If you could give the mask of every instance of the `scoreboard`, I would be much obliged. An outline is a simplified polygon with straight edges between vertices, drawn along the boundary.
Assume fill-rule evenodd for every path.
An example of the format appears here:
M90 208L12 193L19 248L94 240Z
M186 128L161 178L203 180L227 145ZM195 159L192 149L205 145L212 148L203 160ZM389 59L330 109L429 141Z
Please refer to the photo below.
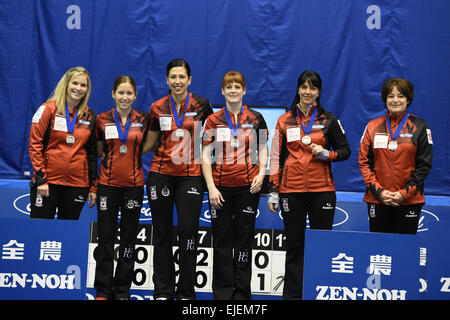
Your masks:
M256 229L254 234L252 264L252 277L251 284L252 294L272 296L281 296L283 289L285 257L285 241L283 230L273 229ZM131 290L143 290L141 296L151 296L154 288L152 279L153 275L153 253L152 224L139 224L136 246L136 260L134 272L134 278ZM212 293L213 256L212 237L211 227L204 227L200 226L198 236L197 264L196 275L196 292ZM94 284L96 262L94 258L94 250L97 246L97 223L92 221L90 233L88 267L87 288L93 288ZM176 226L174 226L173 239L173 251L176 271L178 275L178 243L176 233ZM116 235L115 255L114 259L116 265L119 248L119 229Z

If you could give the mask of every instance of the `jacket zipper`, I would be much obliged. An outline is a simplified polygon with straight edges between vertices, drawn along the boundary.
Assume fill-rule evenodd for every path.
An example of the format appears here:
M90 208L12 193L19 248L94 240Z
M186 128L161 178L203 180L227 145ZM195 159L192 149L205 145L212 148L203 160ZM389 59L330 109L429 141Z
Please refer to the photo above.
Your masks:
M84 168L83 173L83 181L86 182L86 160L84 160L83 163Z
M286 166L284 176L284 181L283 186L286 187L287 187L288 173L288 166Z

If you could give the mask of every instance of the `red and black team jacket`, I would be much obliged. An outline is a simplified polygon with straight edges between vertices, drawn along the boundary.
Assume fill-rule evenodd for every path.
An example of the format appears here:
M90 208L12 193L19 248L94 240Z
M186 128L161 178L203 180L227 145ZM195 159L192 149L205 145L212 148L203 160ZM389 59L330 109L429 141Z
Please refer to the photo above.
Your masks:
M46 182L58 185L81 187L90 187L90 191L96 192L97 172L97 143L95 133L95 125L96 117L95 112L86 106L86 112L82 117L78 116L73 135L75 139L75 143L71 145L66 142L66 139L69 134L67 130L66 120L65 116L57 113L56 105L55 101L50 101L43 104L36 112L33 117L30 132L29 153L34 172L32 181L39 185ZM76 110L70 114L72 120Z
M402 204L406 205L411 204L424 203L424 181L431 169L432 163L432 140L431 131L424 120L416 116L410 114L397 140L398 147L396 151L389 150L388 145L392 139L388 133L386 115L375 119L368 123L360 142L359 159L359 166L366 186L366 190L363 201L371 203L383 203L379 199L380 193L385 189L393 192L400 191L405 199ZM391 133L395 132L404 114L397 117L390 117Z
M148 129L148 113L132 109L132 112L127 140L125 144L127 151L125 154L121 154L119 150L122 144L119 137L115 121L116 113L114 108L99 115L97 119L97 138L99 142L103 142L104 153L105 155L102 160L100 168L99 183L103 185L118 187L135 187L144 185L144 176L142 162L142 154L143 142ZM123 131L124 127L121 123L121 130Z
M259 171L259 163L258 152L260 144L266 144L268 136L267 125L262 115L256 111L244 106L242 114L238 113L239 127L237 137L239 147L232 147L231 142L234 138L229 127L225 114L225 112L228 112L235 128L236 126L235 116L224 107L220 110L208 117L204 128L203 145L214 143L213 154L212 172L215 185L225 187L249 186Z
M290 193L335 191L334 180L331 170L331 162L347 160L350 155L350 148L344 131L337 117L326 110L319 104L311 108L306 117L300 109L297 115L296 107L279 117L271 145L269 192ZM304 145L301 140L305 134L297 116L300 114L302 123L307 127L314 108L318 108L311 132L307 135L311 136L311 142L320 145L329 151L329 160L320 160L313 155L309 145Z
M202 176L201 159L202 127L205 120L213 111L209 101L205 98L189 92L189 104L184 111L181 107L180 114L184 112L182 127L184 133L184 137L177 137L176 132L177 126L171 110L170 101L170 94L153 103L150 109L150 121L149 130L154 131L160 131L160 134L149 171L163 174L177 176ZM185 102L184 100L181 105L184 106Z

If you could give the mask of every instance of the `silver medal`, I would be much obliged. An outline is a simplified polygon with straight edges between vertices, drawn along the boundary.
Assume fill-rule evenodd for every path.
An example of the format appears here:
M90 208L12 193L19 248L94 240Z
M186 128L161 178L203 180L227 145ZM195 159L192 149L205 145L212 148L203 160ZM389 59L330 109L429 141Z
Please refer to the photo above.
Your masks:
M389 141L388 148L389 150L394 151L398 148L398 145L396 141L391 141L390 143Z
M175 132L176 137L180 138L184 137L184 130L182 129L177 129Z
M73 145L75 143L75 139L73 135L68 135L66 138L66 143L70 145Z
M120 147L119 151L121 154L125 154L127 153L127 149L126 145L122 144Z
M307 135L303 136L301 140L304 145L309 145L311 142L311 137Z
M237 149L239 146L239 141L237 139L233 139L232 141L231 139L230 145L231 143L231 147Z

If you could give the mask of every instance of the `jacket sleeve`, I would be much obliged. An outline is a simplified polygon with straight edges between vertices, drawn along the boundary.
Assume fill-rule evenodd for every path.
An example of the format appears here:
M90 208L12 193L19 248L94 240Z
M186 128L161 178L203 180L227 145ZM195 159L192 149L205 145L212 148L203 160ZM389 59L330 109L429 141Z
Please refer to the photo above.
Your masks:
M269 193L278 192L282 176L283 163L282 163L285 157L286 147L286 138L281 128L279 121L278 121L276 126L275 131L271 144L270 159L269 182L268 184L269 188Z
M380 194L384 189L377 180L374 170L374 156L372 148L371 135L369 128L369 125L367 125L360 143L359 156L358 161L360 170L368 191L371 192L378 200Z
M415 169L412 173L409 179L405 185L400 191L405 199L406 200L410 197L420 191L422 195L424 191L424 182L430 171L432 166L432 158L433 154L432 145L431 131L426 123L425 123L420 132L418 136L417 143L417 147L415 159Z
M331 122L329 134L329 139L331 144L332 150L329 150L329 161L343 161L348 159L350 155L351 151L350 147L343 129L339 121L336 117L333 117Z
M96 114L91 109L92 122L91 120L92 126L90 136L88 141L85 146L86 153L88 165L88 170L90 189L89 191L96 193L98 185L98 172L97 174L98 166L98 155L97 148L96 125Z
M46 183L47 179L45 169L44 153L47 146L50 126L53 115L52 108L43 104L38 109L32 118L32 122L30 130L29 149L29 155L34 172L33 179L37 185Z
M208 99L204 99L206 100L203 106L203 112L204 114L202 118L202 124L203 126L205 122L209 115L213 114L214 112L210 102Z

